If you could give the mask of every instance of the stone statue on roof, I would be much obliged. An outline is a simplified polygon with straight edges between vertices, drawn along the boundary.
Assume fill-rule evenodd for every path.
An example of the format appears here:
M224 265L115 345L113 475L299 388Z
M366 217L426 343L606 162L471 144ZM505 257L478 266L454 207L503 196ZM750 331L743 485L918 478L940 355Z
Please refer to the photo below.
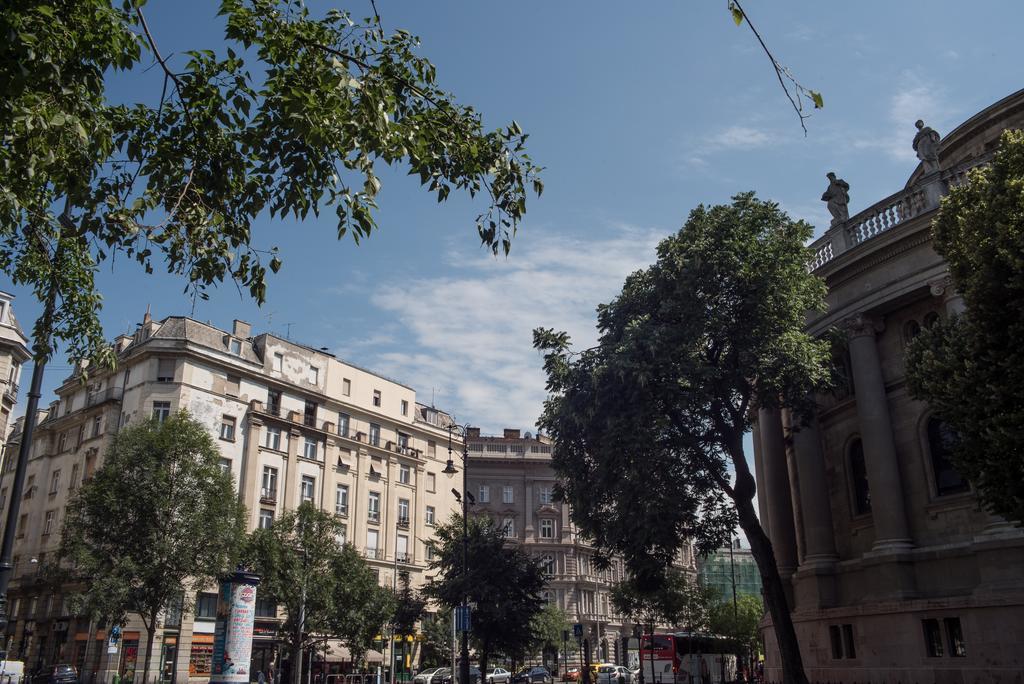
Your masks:
M834 172L829 172L826 175L829 180L829 186L823 194L821 200L827 203L827 207L832 216L831 227L843 222L849 219L848 209L849 195L849 184L842 179L838 178Z
M939 142L941 138L937 131L925 125L923 120L917 120L915 126L918 130L913 140L912 144L918 158L922 162L924 172L929 173L938 170L939 166L938 161L938 150Z

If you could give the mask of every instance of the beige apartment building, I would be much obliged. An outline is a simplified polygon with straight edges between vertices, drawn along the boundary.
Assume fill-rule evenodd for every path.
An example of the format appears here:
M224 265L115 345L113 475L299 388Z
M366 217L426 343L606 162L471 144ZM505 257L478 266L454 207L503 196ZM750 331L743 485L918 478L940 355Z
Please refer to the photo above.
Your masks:
M27 339L16 319L12 308L13 296L0 290L0 459L7 458L6 439L12 427L10 417L18 398L22 366L30 357Z
M204 682L209 676L214 627L215 591L186 597L187 610L167 610L153 653L146 655L144 632L137 618L126 625L118 654L107 656L105 629L71 613L59 589L41 585L38 570L57 551L68 498L99 468L112 436L125 425L184 409L206 425L220 445L223 467L232 473L249 514L249 529L268 525L278 516L305 500L340 516L346 540L362 550L383 585L392 586L396 571L408 573L414 586L422 585L428 562L425 544L436 521L446 519L457 506L450 493L454 477L444 474L450 416L418 402L413 388L343 361L330 354L267 333L254 336L248 324L236 320L230 332L183 316L152 320L148 313L134 335L119 336L114 343L118 360L116 371L92 374L86 383L75 373L57 389L57 400L40 413L23 492L10 492L14 460L8 458L0 483L5 510L11 496L21 497L11 590L10 658L25 660L27 668L59 662L73 662L84 676L109 680L115 671L130 682L147 657L164 682ZM267 668L276 656L277 607L264 600L257 607L252 672Z
M930 228L943 194L962 181L971 168L988 164L1003 130L1024 127L1024 89L972 116L929 150L902 189L848 218L839 217L815 244L810 268L828 284L827 311L808 314L808 331L822 336L836 329L845 332L848 348L842 360L849 381L834 393L818 397L813 424L793 432L790 418L776 410L761 409L754 434L755 460L761 510L790 599L804 663L812 681L844 683L893 682L1021 682L1024 661L1024 530L986 511L972 485L959 474L949 458L948 430L927 404L911 398L906 382L905 347L924 328L965 308L950 279L947 265L934 249ZM770 682L782 679L774 631L765 620L766 676Z
M610 601L610 587L626 577L622 559L613 558L609 569L599 570L593 564L594 550L572 522L569 504L554 500L554 486L557 478L551 464L551 442L547 437L505 428L502 436L481 436L479 428L470 428L467 439L469 462L467 487L475 498L474 513L489 515L505 529L507 537L523 545L529 553L541 559L549 582L543 598L564 610L570 622L581 623L591 645L592 662L607 661L627 663L627 639L633 636L633 624L616 613ZM677 561L696 581L696 570L692 550L687 546ZM580 655L574 639L570 637L567 661L570 666L580 664ZM544 653L545 664L554 667L556 653ZM565 662L559 655L558 670ZM635 652L635 640L629 647Z

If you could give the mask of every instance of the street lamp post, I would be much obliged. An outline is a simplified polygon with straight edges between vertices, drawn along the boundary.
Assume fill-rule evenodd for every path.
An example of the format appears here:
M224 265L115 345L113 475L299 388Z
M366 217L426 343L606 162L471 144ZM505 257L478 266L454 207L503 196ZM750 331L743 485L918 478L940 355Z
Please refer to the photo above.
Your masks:
M462 454L463 468L463 479L462 494L458 497L462 505L463 536L462 540L463 548L462 568L463 586L463 613L468 609L469 600L468 573L468 505L469 493L467 487L468 455L468 426L461 426L451 423L448 427L448 460L443 473L451 475L457 472L452 459L452 434L454 430L460 430L463 438L463 450ZM470 684L469 663L469 631L463 628L461 636L460 661L459 668L459 684ZM464 628L470 625L463 625Z

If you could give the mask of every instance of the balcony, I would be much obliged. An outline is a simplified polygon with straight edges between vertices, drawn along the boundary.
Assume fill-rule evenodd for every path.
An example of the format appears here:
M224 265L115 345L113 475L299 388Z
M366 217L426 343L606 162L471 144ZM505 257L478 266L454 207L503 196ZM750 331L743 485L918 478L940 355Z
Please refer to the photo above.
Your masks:
M412 558L410 553L406 552L397 552L396 555L396 559L398 563L408 564L412 563Z
M409 517L399 517L396 524L399 529L409 529Z
M261 489L260 500L260 504L276 504L277 500L277 493L276 489Z
M364 554L366 558L371 559L380 560L384 560L384 550L381 548L371 547L367 547Z
M13 382L9 382L5 387L4 392L5 397L9 399L12 403L16 403L19 391L19 385Z
M88 395L86 399L86 407L92 407L111 401L121 401L123 394L122 388L116 387L111 387Z

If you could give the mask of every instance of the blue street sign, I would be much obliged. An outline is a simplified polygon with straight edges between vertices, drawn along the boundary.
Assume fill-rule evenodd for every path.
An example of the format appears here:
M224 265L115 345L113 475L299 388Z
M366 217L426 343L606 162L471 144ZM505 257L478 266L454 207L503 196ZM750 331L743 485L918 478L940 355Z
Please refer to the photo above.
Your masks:
M575 623L573 626L573 631L574 637L578 640L583 637L583 625L580 623Z
M460 632L471 632L471 607L463 605L456 607L456 629Z

